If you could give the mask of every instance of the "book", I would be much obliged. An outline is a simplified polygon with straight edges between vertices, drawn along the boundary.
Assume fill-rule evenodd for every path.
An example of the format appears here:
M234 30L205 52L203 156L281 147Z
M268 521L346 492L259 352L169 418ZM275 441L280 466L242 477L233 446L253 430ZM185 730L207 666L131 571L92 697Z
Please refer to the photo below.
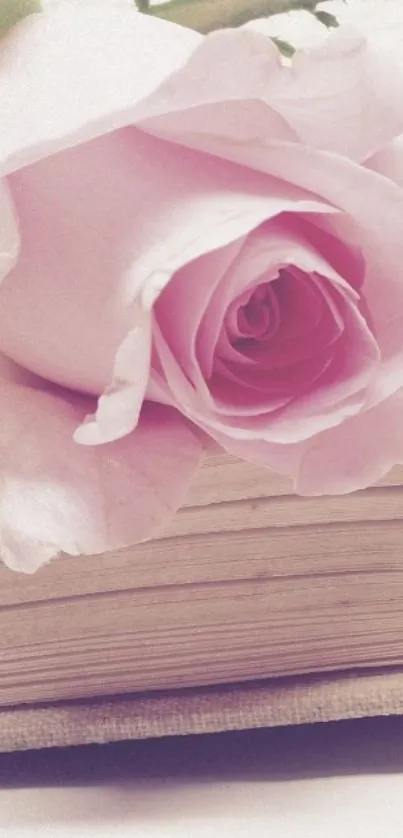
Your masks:
M289 481L258 467L219 454L207 460L191 488L185 505L155 540L118 552L96 557L62 557L28 577L0 567L0 707L180 689L336 671L403 665L403 467L396 468L375 487L343 497L303 498L294 495Z

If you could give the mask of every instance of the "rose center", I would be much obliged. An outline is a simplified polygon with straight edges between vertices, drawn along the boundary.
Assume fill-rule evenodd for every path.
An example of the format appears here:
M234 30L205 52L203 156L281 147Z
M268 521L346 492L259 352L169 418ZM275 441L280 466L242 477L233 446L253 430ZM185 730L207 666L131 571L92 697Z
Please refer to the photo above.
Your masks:
M269 282L264 282L235 301L229 309L225 319L225 326L230 343L240 351L246 351L250 345L257 341L264 341L273 336L279 327L280 319L279 305L276 286L278 285L279 279Z
M215 347L213 371L214 385L222 395L225 388L224 381L241 384L250 392L252 388L267 393L268 387L280 398L286 398L298 388L303 390L321 375L332 362L337 344L344 330L344 321L339 309L340 299L336 291L319 275L306 273L298 267L291 265L279 270L275 279L262 277L259 283L243 292L227 309L219 339Z

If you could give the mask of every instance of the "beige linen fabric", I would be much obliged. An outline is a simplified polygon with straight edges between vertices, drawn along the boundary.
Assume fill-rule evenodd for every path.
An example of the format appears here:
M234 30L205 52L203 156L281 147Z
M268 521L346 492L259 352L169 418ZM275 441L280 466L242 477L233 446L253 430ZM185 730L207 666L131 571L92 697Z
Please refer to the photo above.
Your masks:
M20 750L191 734L197 734L318 722L365 717L403 714L403 668L347 673L340 673L272 680L247 684L102 699L59 703L54 705L24 706L0 709L0 752Z

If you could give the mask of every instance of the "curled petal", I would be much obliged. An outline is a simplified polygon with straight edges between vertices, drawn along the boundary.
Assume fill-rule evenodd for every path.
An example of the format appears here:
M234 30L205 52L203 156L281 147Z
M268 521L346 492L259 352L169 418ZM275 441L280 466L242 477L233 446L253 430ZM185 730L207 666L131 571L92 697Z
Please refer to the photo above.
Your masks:
M304 495L343 494L365 488L382 478L394 465L403 463L403 390L400 390L384 402L337 427L321 434L306 447L299 466L296 483L297 493Z
M403 463L403 389L375 407L349 419L336 427L322 432L312 439L295 444L274 444L259 440L237 440L224 435L215 437L225 450L237 456L292 478L296 493L305 496L340 495L367 488L385 476L393 466Z
M403 136L399 136L376 153L368 160L366 165L371 169L378 172L396 184L403 186Z
M236 439L224 434L217 434L214 435L216 442L228 453L245 460L266 468L283 475L291 478L295 483L302 456L307 446L307 441L293 444L279 444L267 442L261 439L251 440L246 440Z
M228 30L215 33L204 40L174 76L165 82L139 109L138 116L146 129L187 145L198 141L207 150L224 154L227 147L237 148L242 141L251 157L251 166L257 149L274 141L300 142L310 147L338 153L357 161L364 161L403 130L403 106L399 92L403 79L403 71L377 43L368 43L362 35L346 26L335 31L322 43L306 51L298 50L291 66L283 66L276 50L265 37L255 32L243 30Z
M390 53L375 43L369 43L362 34L346 26L334 30L323 42L308 50L297 50L291 68L284 68L281 84L268 91L268 100L296 132L301 141L313 148L340 153L353 160L364 161L403 130L403 109L399 92L403 79L402 68L391 59Z
M139 312L137 324L132 327L116 352L112 382L105 390L98 400L96 412L86 417L83 424L75 431L74 438L76 442L89 445L100 444L122 438L137 426L148 384L151 355L151 317L149 312Z

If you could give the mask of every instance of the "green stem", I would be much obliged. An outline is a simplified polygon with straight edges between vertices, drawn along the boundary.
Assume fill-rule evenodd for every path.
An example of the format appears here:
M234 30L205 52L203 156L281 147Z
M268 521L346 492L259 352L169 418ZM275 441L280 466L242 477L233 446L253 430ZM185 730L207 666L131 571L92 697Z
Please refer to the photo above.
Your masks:
M202 33L207 33L222 28L239 26L252 20L299 9L314 11L319 0L170 0L170 2L164 3L149 7L148 13L155 16L177 23L185 27L197 30Z

